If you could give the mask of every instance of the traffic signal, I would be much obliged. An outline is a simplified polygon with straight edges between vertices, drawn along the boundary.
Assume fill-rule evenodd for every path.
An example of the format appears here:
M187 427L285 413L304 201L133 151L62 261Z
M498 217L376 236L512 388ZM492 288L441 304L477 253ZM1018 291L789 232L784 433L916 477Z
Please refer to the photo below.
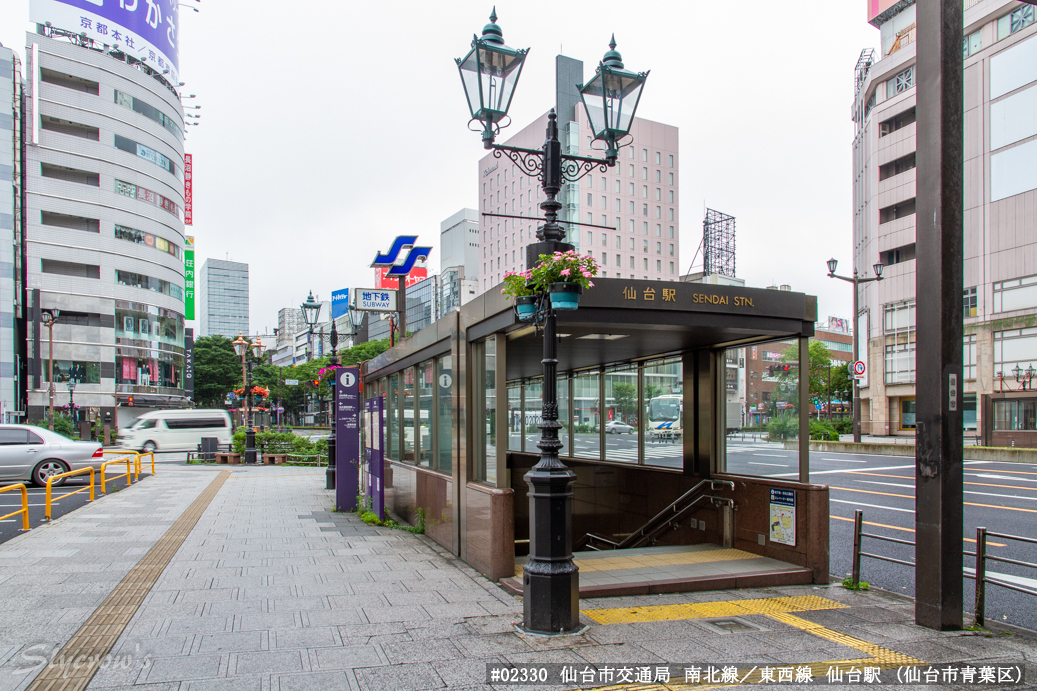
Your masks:
M793 362L791 363L786 363L774 365L769 365L767 368L769 376L780 376L789 374L793 369L798 367L798 362Z
M313 379L313 385L315 388L319 387L320 383L319 379L315 379L314 381Z

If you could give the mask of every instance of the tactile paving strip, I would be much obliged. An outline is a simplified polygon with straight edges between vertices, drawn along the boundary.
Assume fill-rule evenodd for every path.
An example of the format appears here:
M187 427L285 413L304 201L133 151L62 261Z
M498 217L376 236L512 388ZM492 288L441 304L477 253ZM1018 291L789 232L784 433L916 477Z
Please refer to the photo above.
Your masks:
M817 596L805 596L766 598L638 607L582 610L583 614L600 624L641 623L646 622L728 617L733 617L758 614L771 616L777 614L846 608L846 605Z
M191 504L181 516L130 571L56 656L56 660L83 660L84 664L68 668L57 665L47 665L28 688L28 691L80 691L86 687L146 596L224 483L232 474L228 471L222 471Z

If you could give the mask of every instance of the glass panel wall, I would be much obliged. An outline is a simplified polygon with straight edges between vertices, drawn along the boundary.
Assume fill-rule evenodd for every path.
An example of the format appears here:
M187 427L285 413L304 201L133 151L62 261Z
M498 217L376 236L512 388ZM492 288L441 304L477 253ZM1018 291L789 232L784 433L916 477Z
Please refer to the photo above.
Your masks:
M675 468L683 468L683 370L681 360L655 361L646 363L643 370L643 385L641 409L644 415L639 428L644 430L644 463L648 465Z
M726 351L722 364L727 370L724 375L726 400L723 409L726 432L725 452L720 460L721 468L726 462L726 473L765 476L785 475L798 472L798 450L785 450L784 441L799 440L799 345L797 340L768 342ZM820 353L815 368L819 374L816 378L817 391L811 391L811 398L820 400L822 386L827 391L823 378L830 361L828 355ZM834 433L834 427L826 420L816 420L818 412L812 404L806 414L810 416L812 435Z
M401 420L403 427L403 439L402 456L400 460L411 463L415 462L415 368L408 368L402 371L401 396L402 409Z
M543 384L541 378L524 383L523 436L524 442L524 451L532 453L540 453L536 445L541 435L539 427L542 420L542 398Z
M563 426L559 430L559 438L562 443L562 447L560 451L560 455L571 455L570 434L572 423L572 417L569 407L569 380L566 375L559 375L557 387L558 412L558 421ZM536 447L534 442L533 449L540 451Z
M519 383L514 382L507 385L508 399L508 451L522 451L522 430L521 387Z
M438 383L437 390L437 449L436 468L440 471L448 474L452 473L453 441L453 433L454 421L452 392L453 380L451 355L445 355L436 360L437 365L436 378Z
M605 459L612 462L638 463L638 381L636 365L628 365L605 372L605 428L606 440Z
M495 369L496 365L495 338L472 344L473 407L474 440L473 451L474 479L496 485L497 475L496 451L497 439L496 417L497 393Z
M400 374L396 373L389 376L388 393L386 404L385 415L387 427L385 442L385 457L396 460L400 460L399 447L399 382Z
M432 360L418 365L417 371L418 399L418 464L424 467L432 468L433 452L433 440L432 427L434 390L433 385L433 378L434 370Z
M573 412L572 457L600 460L601 453L599 431L599 375L596 371L588 373L577 373L572 380L573 392Z

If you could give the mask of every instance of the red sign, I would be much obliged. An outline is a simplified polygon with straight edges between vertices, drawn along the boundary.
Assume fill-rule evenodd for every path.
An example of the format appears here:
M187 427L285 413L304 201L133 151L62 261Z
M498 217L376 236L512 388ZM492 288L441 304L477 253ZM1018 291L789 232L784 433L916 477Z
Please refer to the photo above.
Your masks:
M380 268L375 268L375 288L382 289L398 289L398 278L394 277L386 278L386 274L390 268L382 267ZM428 277L428 272L427 268L422 268L414 267L406 279L406 286L409 287L424 280Z
M184 198L185 202L184 215L184 219L185 225L193 225L193 156L190 154L185 154L184 163Z

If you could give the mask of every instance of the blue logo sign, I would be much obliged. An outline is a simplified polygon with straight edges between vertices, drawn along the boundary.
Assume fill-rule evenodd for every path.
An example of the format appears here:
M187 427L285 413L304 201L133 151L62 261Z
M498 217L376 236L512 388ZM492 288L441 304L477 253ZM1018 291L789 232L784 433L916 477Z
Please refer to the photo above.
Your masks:
M376 268L383 267L389 267L385 277L406 277L410 273L418 259L427 259L432 249L431 247L422 247L416 246L417 236L397 236L387 254L378 253L371 266ZM402 263L397 266L396 262L401 252L408 247L410 250Z
M349 299L349 292L347 288L342 290L333 291L331 295L331 318L335 319L348 313Z

